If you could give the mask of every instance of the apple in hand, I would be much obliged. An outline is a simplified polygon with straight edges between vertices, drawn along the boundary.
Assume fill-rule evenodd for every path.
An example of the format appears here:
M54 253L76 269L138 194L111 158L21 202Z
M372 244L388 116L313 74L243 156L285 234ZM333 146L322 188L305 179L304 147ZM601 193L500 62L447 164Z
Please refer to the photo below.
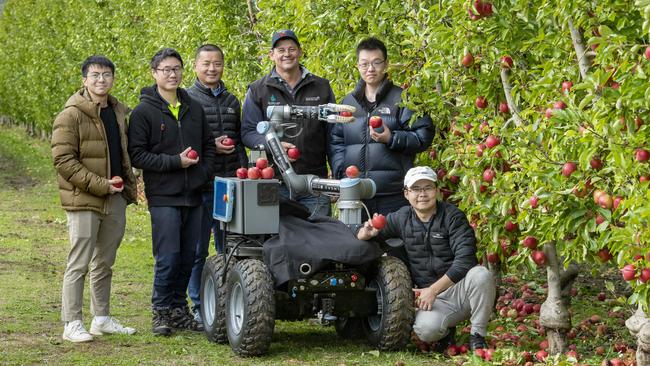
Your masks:
M355 178L359 177L359 169L354 165L350 165L352 166L347 167L345 171L346 176L349 178Z
M232 138L226 137L221 142L222 145L227 146L234 146L234 140Z
M268 167L268 160L265 158L259 158L256 160L255 167L257 168L261 171L262 170L267 167Z
M123 186L123 181L121 177L119 176L114 176L110 179L112 180L119 179L119 182L113 183L112 186L118 189L122 188Z
M273 168L271 167L266 167L262 169L261 170L261 177L264 179L271 179L273 178L275 173Z
M248 177L248 169L244 167L243 167L236 169L236 174L237 178L242 179L247 179Z
M374 229L381 230L386 224L386 219L384 215L380 214L378 214L372 218L371 223Z
M300 156L301 154L299 149L294 147L295 148L289 148L287 152L287 154L290 159L297 160Z
M194 150L192 149L187 152L187 156L189 159L196 160L198 157L198 153Z

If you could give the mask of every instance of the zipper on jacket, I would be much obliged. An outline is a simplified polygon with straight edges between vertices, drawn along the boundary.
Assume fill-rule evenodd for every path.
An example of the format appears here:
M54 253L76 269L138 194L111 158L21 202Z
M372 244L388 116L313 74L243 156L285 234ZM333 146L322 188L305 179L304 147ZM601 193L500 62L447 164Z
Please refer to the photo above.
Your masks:
M182 111L179 111L179 115L178 120L176 117L172 115L173 118L176 119L177 126L179 131L179 136L181 147L181 153L186 147L184 143L182 129L182 125L180 120L182 116L186 113L181 114ZM188 179L187 168L183 168L184 178L184 188L187 189L188 185ZM168 107L165 108L169 109ZM184 198L187 199L187 197Z
M363 177L366 178L368 177L368 171L366 163L368 159L368 148L370 136L369 135L369 119L372 111L368 111L366 117L364 127L362 127L364 132L363 137L363 150L361 154L361 170L363 173Z
M223 136L224 132L223 120L221 110L221 94L219 94L219 95L214 98L216 98L217 106L217 110L219 126L219 136ZM227 166L226 159L224 159L223 167L222 176L226 176L227 168Z

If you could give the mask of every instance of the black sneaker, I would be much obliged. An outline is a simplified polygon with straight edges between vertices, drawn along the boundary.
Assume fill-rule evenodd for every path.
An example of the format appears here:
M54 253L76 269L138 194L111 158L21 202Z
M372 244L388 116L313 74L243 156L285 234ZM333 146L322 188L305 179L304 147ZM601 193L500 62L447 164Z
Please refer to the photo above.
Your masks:
M171 311L171 319L170 324L172 328L177 329L182 329L191 331L200 332L204 331L203 323L198 323L190 313L188 307L180 307L178 308L173 308Z
M450 346L455 345L455 337L456 329L457 328L453 327L449 329L447 335L436 342L435 346L433 347L433 351L437 353L443 353Z
M152 331L155 335L170 336L172 332L172 328L170 324L171 312L169 309L154 309L152 317Z
M469 342L470 349L472 352L477 349L485 349L487 348L487 344L484 337L477 333L470 335Z

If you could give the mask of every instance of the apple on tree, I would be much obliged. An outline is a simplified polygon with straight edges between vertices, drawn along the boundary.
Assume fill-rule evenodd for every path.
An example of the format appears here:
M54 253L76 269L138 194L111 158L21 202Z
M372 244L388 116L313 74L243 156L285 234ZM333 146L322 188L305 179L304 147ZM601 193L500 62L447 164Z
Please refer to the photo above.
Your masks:
M468 53L464 55L461 62L463 66L468 68L472 66L474 63L474 58L472 54L470 53Z
M570 91L571 87L572 89L573 83L570 81L563 81L561 85L561 90L562 94L566 94L566 92Z
M636 274L634 265L630 264L626 264L621 270L622 275L625 281L631 281L635 279L636 278Z
M488 103L484 96L480 96L476 98L475 103L476 107L480 109L484 109L487 107Z
M513 64L513 60L510 56L506 55L501 58L501 67L505 69L509 69L512 68Z
M565 163L562 168L562 175L566 177L568 177L574 172L577 170L577 165L575 162L571 162L571 161Z
M501 142L499 138L493 135L489 135L486 139L485 145L489 148L493 148L500 144L500 142Z
M509 108L507 103L505 102L501 102L499 105L499 112L505 114L509 112Z

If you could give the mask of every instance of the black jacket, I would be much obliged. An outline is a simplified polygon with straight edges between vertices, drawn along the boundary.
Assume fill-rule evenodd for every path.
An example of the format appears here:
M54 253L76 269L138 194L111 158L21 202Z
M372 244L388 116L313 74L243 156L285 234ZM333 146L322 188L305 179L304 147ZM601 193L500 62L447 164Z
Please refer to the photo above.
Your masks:
M224 84L220 81L220 93L215 96L210 89L196 80L193 86L187 89L188 94L202 105L209 125L211 130L213 139L225 135L233 139L235 143L235 149L233 153L229 154L217 154L215 158L214 171L215 175L222 177L230 177L235 176L236 170L240 167L247 167L248 160L244 146L241 141L241 122L240 118L241 108L238 99L226 89ZM205 188L211 190L213 186L211 178Z
M455 284L464 278L468 271L478 263L476 256L477 251L475 234L463 212L453 205L444 201L437 201L437 212L428 223L421 222L411 206L406 206L386 216L387 223L380 233L380 239L393 238L401 238L404 242L404 247L408 261L408 266L414 283L420 288L428 287L446 274Z
M343 99L342 104L356 106L355 121L351 123L333 125L331 132L331 161L333 176L339 179L344 177L346 168L351 165L357 165L363 178L370 178L377 184L377 196L401 194L403 187L402 181L405 174L413 165L416 153L422 152L428 148L433 140L434 130L431 118L426 115L415 120L412 125L408 125L413 113L409 109L399 106L402 100L401 95L403 90L394 84L386 77L377 92L375 107L369 105L365 97L365 82L360 80L354 90ZM370 116L380 116L383 122L391 131L391 138L388 144L375 141L370 138L368 123Z
M215 147L211 132L201 105L190 97L184 89L178 89L178 98L181 103L178 121L168 108L168 103L159 95L155 85L142 89L140 101L131 114L129 128L129 152L133 166L143 170L146 197L150 206L197 206L201 204L201 188L213 174ZM189 146L199 154L199 163L186 168L182 168L179 154Z
M264 136L260 135L256 130L257 122L267 120L266 111L268 106L283 105L297 105L314 106L336 102L328 80L308 73L297 86L293 96L278 79L272 76L273 70L269 74L253 82L249 87L243 109L242 135L243 143L251 149L265 144ZM328 123L319 121L303 120L294 120L297 125L296 129L286 129L281 141L292 143L301 151L301 157L291 165L298 174L312 174L322 177L327 177L327 164L329 129Z

